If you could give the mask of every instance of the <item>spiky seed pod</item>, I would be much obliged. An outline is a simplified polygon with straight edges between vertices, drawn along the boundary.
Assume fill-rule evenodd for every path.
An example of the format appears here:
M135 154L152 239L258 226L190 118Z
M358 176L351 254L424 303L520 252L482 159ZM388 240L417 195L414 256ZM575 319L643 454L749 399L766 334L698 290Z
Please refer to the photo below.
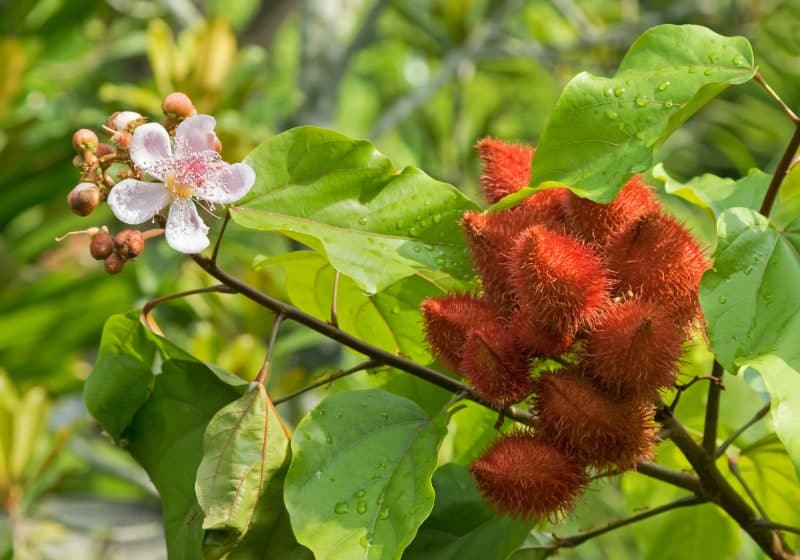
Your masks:
M504 211L495 213L466 212L460 224L465 232L474 267L481 278L486 298L507 313L515 306L506 266L518 235L529 226L529 217L524 213Z
M626 228L640 217L650 213L659 212L662 207L650 188L646 186L639 175L634 175L620 191L615 199L610 204L599 204L587 199L573 197L568 207L569 224L572 231L588 242L603 246L606 240L618 232Z
M492 404L503 407L521 401L531 393L533 384L528 368L527 354L519 347L510 331L501 324L495 322L472 328L467 333L459 372L468 379L476 394Z
M623 401L614 399L594 385L591 380L574 369L542 375L536 382L537 433L563 451L583 462L601 469L615 469L623 470L632 468L640 457L650 457L655 439L652 405L631 400Z
M509 262L509 277L513 292L524 314L536 316L556 336L574 335L578 327L591 326L608 301L609 283L603 263L588 246L571 237L551 231L540 226L534 226L526 230L518 237Z
M485 196L490 203L494 203L506 196L528 185L531 171L531 163L535 149L530 146L519 144L510 144L497 139L485 138L476 143L480 158L483 163L483 171L480 182Z
M426 299L422 304L421 308L425 324L425 334L428 342L434 354L441 364L453 371L457 371L461 363L467 331L480 325L497 323L500 319L498 311L486 301L470 294L452 294L443 297Z
M502 436L471 464L471 472L486 501L503 513L522 518L555 518L572 509L576 498L580 495L588 481L584 466L541 438L526 431L519 431Z
M570 348L574 341L574 332L554 332L551 326L544 321L534 303L529 303L516 311L511 318L509 326L518 344L532 355L539 357L555 357L562 354Z
M539 225L560 233L568 233L568 209L573 200L578 198L567 188L554 188L541 191L525 199L518 205L510 210L516 213L524 213L528 218L528 226Z
M672 385L675 381L679 360L683 352L684 335L679 328L655 303L633 298L610 306L585 341L585 361L587 365L587 373L618 398L630 398L641 401L652 399L659 388Z
M618 276L617 293L631 292L660 305L673 320L684 329L689 329L702 317L697 296L702 275L710 266L709 261L689 232L671 216L658 214L649 214L641 217L609 242L607 250L609 266Z

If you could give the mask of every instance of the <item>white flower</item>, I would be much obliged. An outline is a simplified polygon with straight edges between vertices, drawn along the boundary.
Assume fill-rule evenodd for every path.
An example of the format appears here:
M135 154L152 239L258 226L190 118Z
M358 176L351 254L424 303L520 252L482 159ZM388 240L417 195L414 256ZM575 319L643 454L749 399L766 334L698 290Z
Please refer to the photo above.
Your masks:
M130 148L131 158L136 167L162 182L154 182L126 179L114 186L108 197L108 203L117 219L129 224L140 224L151 220L158 211L169 205L165 236L168 244L177 251L189 254L199 253L209 245L208 228L198 214L193 199L213 204L228 204L240 199L251 189L255 179L255 171L245 163L227 164L214 149L215 135L215 119L207 114L186 118L177 128L173 147L166 128L157 123L147 123L135 128Z

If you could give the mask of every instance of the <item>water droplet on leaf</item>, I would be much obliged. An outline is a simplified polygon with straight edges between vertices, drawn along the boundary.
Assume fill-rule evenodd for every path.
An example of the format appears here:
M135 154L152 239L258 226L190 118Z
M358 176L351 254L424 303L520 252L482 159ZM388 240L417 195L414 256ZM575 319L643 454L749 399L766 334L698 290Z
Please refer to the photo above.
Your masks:
M365 496L366 495L366 491L362 489L354 493L354 496L360 498Z
M618 118L618 115L615 111L609 110L607 112L606 110L606 115L608 118L613 120Z
M335 510L334 510L336 514L344 514L349 513L349 504L346 502L338 502L335 506Z
M388 518L389 517L389 513L388 508L382 508L381 511L380 509L379 518L384 520Z
M688 73L693 74L697 72L697 67L693 65L690 65L688 69Z
M707 76L711 76L713 73L713 69L709 68L704 71L704 75Z
M670 81L665 81L659 84L657 89L660 91L665 91L670 85Z
M745 57L741 55L738 55L734 57L732 61L734 65L739 66L744 65L746 61Z
M613 92L616 97L619 97L623 95L625 90L621 87L618 87L614 88Z
M645 97L639 96L637 96L635 100L637 106L640 107L644 107L648 105L648 101Z
M668 109L673 107L673 101L671 100L666 100L663 105L664 105L664 107Z
M358 220L359 224L363 225L367 223L368 220L367 217L360 217Z
M367 510L367 502L364 500L359 500L356 507L356 511L360 514L364 514Z
M724 296L719 296L719 298L718 300L720 304L726 304L727 302L727 298Z

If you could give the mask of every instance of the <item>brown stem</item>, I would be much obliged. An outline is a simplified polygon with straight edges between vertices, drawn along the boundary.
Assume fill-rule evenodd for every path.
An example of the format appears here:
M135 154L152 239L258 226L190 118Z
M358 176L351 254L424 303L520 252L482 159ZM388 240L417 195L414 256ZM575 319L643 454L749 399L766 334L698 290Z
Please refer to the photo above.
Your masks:
M340 279L340 273L337 269L335 272L333 285L331 306L330 313L330 324L335 327L338 327L338 312L337 308L339 283Z
M284 318L283 313L278 312L274 319L271 331L269 345L268 344L267 354L265 359L254 382L263 385L266 381L269 374L271 359L280 326Z
M211 261L212 264L216 264L221 242L224 234L226 230L228 224L230 220L230 211L227 209L223 219L223 222L218 235L212 252Z
M700 481L696 476L669 468L647 461L638 461L636 471L648 477L656 479L687 490L696 495L702 495L703 491Z
M207 293L237 293L233 289L224 284L213 285L213 286L189 290L168 295L152 299L145 303L140 314L140 319L143 325L151 331L163 337L163 332L151 316L151 312L159 305L172 300L179 299L192 295Z
M708 454L713 456L716 449L720 401L724 369L719 362L715 361L713 366L711 375L714 380L719 380L716 382L711 382L708 389L703 438L703 448Z
M715 453L715 458L722 456L730 445L734 443L738 437L753 425L767 415L770 409L770 403L767 403L747 422L724 441L717 449Z
M453 393L464 392L469 399L493 410L500 410L472 393L468 386L446 375L395 354L390 353L369 344L288 304L274 298L254 288L222 270L208 259L200 255L191 256L199 266L225 285L255 302L277 313L283 314L286 319L291 319L376 361L403 371ZM505 411L506 416L527 425L533 425L533 417L529 412L513 407L507 407Z
M290 400L309 391L321 386L329 384L336 380L360 371L368 370L382 364L375 360L367 360L349 369L336 372L318 380L298 390L283 396L277 399L273 400L273 404L277 405Z
M800 117L797 116L792 109L788 107L782 99L764 79L760 72L756 72L754 76L754 80L765 89L768 94L777 102L783 111L796 125L800 125Z
M788 172L795 154L800 146L800 124L798 124L791 139L790 140L774 173L766 193L759 211L763 216L768 217L772 209L778 194L780 187Z
M166 231L162 228L151 228L153 229L146 230L142 232L142 237L144 241L163 235Z

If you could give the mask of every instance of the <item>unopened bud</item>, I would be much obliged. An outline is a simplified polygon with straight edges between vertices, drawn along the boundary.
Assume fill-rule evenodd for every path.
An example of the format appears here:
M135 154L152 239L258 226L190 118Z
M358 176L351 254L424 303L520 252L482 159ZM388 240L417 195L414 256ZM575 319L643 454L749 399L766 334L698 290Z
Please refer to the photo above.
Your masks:
M104 261L104 268L108 274L117 274L121 272L124 268L125 260L120 256L116 253L111 253Z
M116 132L112 137L112 143L120 149L125 151L129 150L132 137L130 133L126 132Z
M99 158L115 153L114 148L108 144L104 143L100 143L97 148L95 154L97 158Z
M73 157L72 162L73 166L79 169L83 167L84 163L84 159L79 155L77 155Z
M72 141L73 146L77 152L81 153L84 152L94 152L98 146L98 136L91 130L83 128L78 130L73 134Z
M84 182L79 184L71 190L67 197L67 201L74 213L80 216L88 216L98 206L102 198L101 194L97 186L92 183Z
M119 232L113 237L113 243L115 252L125 259L132 259L138 256L144 248L144 239L141 232L137 230L127 229Z
M97 260L104 260L112 254L114 249L114 243L109 233L104 230L100 230L93 238L90 244L90 253L93 258Z
M173 92L164 97L162 104L162 109L166 116L176 118L183 119L197 114L196 109L188 96L181 92Z
M112 114L106 121L105 126L110 129L117 132L130 132L137 126L145 121L145 118L139 113L131 111L120 111Z

